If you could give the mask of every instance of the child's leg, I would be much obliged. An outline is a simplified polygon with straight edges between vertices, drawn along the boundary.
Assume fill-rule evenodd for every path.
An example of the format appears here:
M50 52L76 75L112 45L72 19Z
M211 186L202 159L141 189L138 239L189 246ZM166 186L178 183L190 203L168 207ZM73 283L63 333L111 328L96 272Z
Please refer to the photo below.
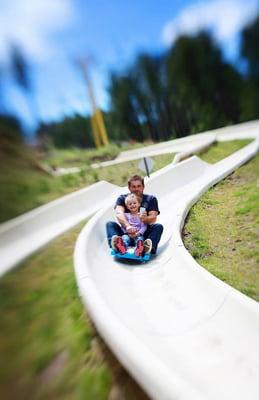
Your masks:
M131 242L131 237L130 239L129 235L125 234L123 236L122 234L122 239L124 244L127 249L128 247L129 246Z

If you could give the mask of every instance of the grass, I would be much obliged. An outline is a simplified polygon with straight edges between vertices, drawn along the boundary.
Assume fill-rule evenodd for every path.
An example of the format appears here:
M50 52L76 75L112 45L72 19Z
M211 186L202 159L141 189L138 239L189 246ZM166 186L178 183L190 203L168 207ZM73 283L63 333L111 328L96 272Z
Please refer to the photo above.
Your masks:
M185 245L197 261L210 272L219 278L255 300L259 301L259 235L259 183L258 179L259 167L259 155L207 192L190 211L183 233Z
M94 162L98 161L102 161L114 159L118 155L121 150L119 146L110 144L112 145L103 147L98 150L88 150L75 148L73 149L58 149L54 147L50 148L43 160L44 164L54 167L82 167L82 165L89 165Z
M98 400L107 399L113 393L117 393L117 398L134 399L147 399L143 393L130 379L116 362L104 347L89 320L79 299L74 278L72 255L76 238L83 224L55 240L45 248L31 257L20 266L3 277L0 281L0 310L1 314L0 325L0 389L1 399L27 399L38 400L47 399L82 400ZM106 177L125 187L125 180L132 173L136 173L136 162L116 166L98 170L98 179ZM255 203L254 198L253 183L250 181L251 189L238 187L236 197L238 206L236 216L244 216L244 207L243 196L247 196L249 207ZM173 156L167 155L156 159L156 170L171 161ZM207 242L202 238L206 246L203 251L209 254L210 248ZM223 143L217 147L222 158ZM244 244L244 250L250 245ZM222 196L217 201L222 203ZM244 222L244 233L247 227Z
M6 399L98 399L106 399L111 386L111 374L105 362L96 349L96 334L87 317L79 300L72 265L72 256L75 240L83 224L77 228L60 237L39 253L33 256L19 267L19 270L15 270L3 277L0 282L0 304L1 308L0 335L1 359L0 357L1 398Z
M84 165L88 166L92 163L109 160L115 159L121 151L128 150L144 146L142 143L133 142L135 143L124 143L123 145L119 145L112 143L108 145L98 149L80 149L76 148L66 149L58 149L54 147L49 148L48 152L44 156L42 159L43 163L46 165L54 167L81 167ZM148 141L146 144L150 144Z
M202 160L213 164L228 156L241 148L251 142L251 140L234 140L236 141L218 142L214 143L214 144L203 152L199 154L199 156Z

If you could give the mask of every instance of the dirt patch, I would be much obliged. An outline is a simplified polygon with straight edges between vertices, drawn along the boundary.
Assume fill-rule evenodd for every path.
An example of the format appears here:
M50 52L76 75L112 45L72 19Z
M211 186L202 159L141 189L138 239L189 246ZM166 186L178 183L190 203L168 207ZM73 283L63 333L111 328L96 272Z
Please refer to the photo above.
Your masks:
M68 359L68 352L64 350L55 357L51 362L41 373L39 377L39 383L42 385L47 385L58 376L58 375L65 367L66 363Z

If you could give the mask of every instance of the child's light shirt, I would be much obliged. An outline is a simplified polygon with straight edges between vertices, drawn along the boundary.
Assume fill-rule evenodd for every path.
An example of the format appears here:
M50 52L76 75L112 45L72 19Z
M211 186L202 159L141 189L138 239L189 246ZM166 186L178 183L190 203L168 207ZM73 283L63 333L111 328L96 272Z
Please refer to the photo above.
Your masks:
M140 219L138 215L134 215L129 213L124 213L125 216L127 220L132 227L136 228L138 234L143 235L147 228L147 225L143 223ZM123 232L127 233L127 231L123 226L122 228Z

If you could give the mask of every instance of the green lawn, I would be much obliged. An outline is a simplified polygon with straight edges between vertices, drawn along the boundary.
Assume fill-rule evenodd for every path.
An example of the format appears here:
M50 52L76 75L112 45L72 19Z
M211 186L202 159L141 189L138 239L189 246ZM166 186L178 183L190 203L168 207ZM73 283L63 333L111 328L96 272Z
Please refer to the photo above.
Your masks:
M218 142L214 143L213 146L212 146L203 152L199 154L199 157L205 161L213 164L228 156L251 142L251 140L234 140L236 141Z
M77 167L88 166L93 163L114 159L118 156L120 152L137 148L146 144L148 145L152 143L148 142L146 143L126 143L122 146L116 145L115 143L104 146L98 149L80 149L76 148L66 149L60 149L53 147L49 148L48 152L42 157L42 162L46 165L54 167Z
M258 177L259 173L259 156L257 156L207 192L190 211L184 230L184 241L187 248L196 260L210 272L237 289L258 301L259 297L259 185Z
M111 385L111 373L98 347L95 331L90 323L78 296L72 265L72 255L76 238L83 225L55 240L47 247L30 258L17 269L9 273L0 280L0 305L1 309L0 330L0 347L1 351L0 366L0 391L2 399L106 399Z
M145 395L130 379L102 343L91 324L78 296L74 276L72 255L76 238L84 223L57 239L27 260L18 268L10 272L0 280L0 310L1 314L0 325L0 393L2 399L33 399L96 400L107 399L110 393L117 393L118 399L144 399ZM252 207L254 195L254 181L249 181L254 167L252 166L246 178L242 179L243 184L248 186L237 190L238 210L234 217L244 216L247 209ZM134 163L126 163L120 167L116 166L98 170L98 178L107 176L124 186L126 178L132 173L138 172ZM221 144L216 146L218 158L224 157L230 153L232 148ZM173 155L156 158L156 168L161 167L172 160ZM243 250L238 255L246 257L250 243L245 241L235 243ZM248 232L247 218L241 227L244 233ZM225 202L225 193L221 192L221 203ZM250 168L252 162L242 168ZM233 180L232 189L237 188ZM214 146L208 152L215 152ZM240 142L238 146L242 146L244 142ZM236 149L234 141L232 146ZM244 195L247 200L243 202Z

